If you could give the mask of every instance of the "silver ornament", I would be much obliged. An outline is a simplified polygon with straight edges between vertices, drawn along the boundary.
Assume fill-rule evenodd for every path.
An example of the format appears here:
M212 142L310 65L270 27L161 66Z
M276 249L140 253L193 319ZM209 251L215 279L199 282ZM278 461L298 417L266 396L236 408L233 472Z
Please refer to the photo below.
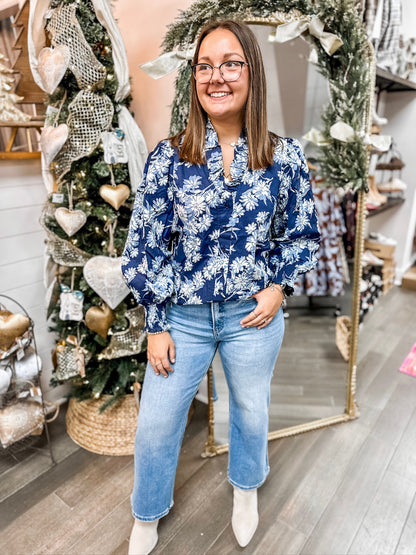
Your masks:
M18 402L5 407L0 410L0 441L3 447L5 448L29 435L40 435L43 429L44 415L42 404L36 401L19 400Z
M8 390L11 380L11 375L12 375L10 367L6 367L0 366L0 395L5 394Z
M124 280L121 270L121 257L116 258L101 256L95 256L86 263L83 270L84 277L89 285L106 303L113 311L130 292Z
M33 381L37 377L41 370L42 366L42 361L39 355L36 354L32 348L27 349L23 358L19 360L15 359L14 365L16 380L21 381Z

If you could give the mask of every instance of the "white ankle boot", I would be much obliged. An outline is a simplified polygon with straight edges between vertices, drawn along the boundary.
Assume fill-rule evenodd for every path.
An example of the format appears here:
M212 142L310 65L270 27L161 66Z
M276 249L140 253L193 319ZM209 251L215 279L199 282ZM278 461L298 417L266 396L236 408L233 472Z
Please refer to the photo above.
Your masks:
M135 519L135 520L130 537L128 555L148 555L153 550L157 543L158 539L157 527L159 520L149 521L142 521Z
M257 528L259 520L257 506L257 489L245 490L234 487L233 500L232 528L237 541L241 547L245 547L251 540Z

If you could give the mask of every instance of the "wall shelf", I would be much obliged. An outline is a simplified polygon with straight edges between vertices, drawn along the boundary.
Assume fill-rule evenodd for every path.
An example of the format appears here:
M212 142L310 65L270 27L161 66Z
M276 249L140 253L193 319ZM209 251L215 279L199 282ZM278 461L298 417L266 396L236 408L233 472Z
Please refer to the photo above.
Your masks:
M415 159L412 123L416 115L416 82L398 76L380 67L376 67L376 111L378 115L387 117L388 122L383 132L394 137L396 144L401 145L403 157L407 165L404 169L403 176L404 181L410 183L413 179ZM406 192L406 200L398 198L390 198L387 204L373 210L368 210L366 233L377 232L393 239L397 242L395 257L396 261L396 283L399 284L404 274L414 260L413 236L416 230L416 191L410 186ZM401 94L389 95L397 92Z
M416 91L416 82L411 81L395 75L388 71L377 66L376 71L376 85L379 89L379 91L397 92L402 91Z
M35 129L40 134L41 130L45 123L44 117L34 117L33 119L25 122L0 122L0 128L11 128L11 134L4 152L0 152L0 159L26 159L41 158L41 151L33 149L33 144L30 132L31 129ZM19 129L24 129L26 134L27 146L27 151L13 151L13 146Z
M389 198L386 203L375 209L369 210L367 210L367 218L371 217L403 204L404 203L406 199L404 198Z

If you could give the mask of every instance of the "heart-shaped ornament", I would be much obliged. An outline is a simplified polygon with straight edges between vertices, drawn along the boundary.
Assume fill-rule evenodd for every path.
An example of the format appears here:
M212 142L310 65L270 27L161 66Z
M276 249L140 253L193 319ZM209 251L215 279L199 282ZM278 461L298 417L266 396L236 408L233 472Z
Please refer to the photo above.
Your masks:
M57 221L64 231L70 237L76 233L80 229L81 229L86 222L87 218L86 214L81 210L70 210L64 207L58 207L55 212L55 217Z
M130 292L124 280L121 270L121 257L116 258L101 256L96 256L87 261L83 270L83 274L88 284L107 304L113 311Z
M7 351L15 343L16 339L25 333L29 327L30 321L28 317L19 313L14 314L6 310L0 310L0 349Z
M111 309L105 304L99 306L93 306L89 308L85 315L85 320L87 327L101 336L106 338L111 325L114 320L115 316Z
M41 134L40 141L41 149L45 162L49 167L50 164L66 142L69 132L67 124L61 124L56 127L48 126L43 128Z
M128 186L123 184L120 184L115 186L109 185L104 185L100 187L99 192L100 196L116 210L118 210L130 196L130 190Z
M46 47L41 50L38 57L38 71L45 91L49 94L53 94L59 84L64 76L69 64L71 55L69 48L65 45L59 45L54 48L52 47Z

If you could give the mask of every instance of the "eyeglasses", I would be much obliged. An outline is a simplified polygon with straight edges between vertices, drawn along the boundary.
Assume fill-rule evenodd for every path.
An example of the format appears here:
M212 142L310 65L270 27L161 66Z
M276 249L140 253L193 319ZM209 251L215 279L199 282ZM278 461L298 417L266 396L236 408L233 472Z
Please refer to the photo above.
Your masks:
M229 60L229 61L224 62L218 66L213 66L207 63L198 63L192 66L193 75L196 81L201 84L208 83L212 78L214 69L219 69L220 74L224 81L227 82L237 81L241 75L243 66L249 64L242 61Z

